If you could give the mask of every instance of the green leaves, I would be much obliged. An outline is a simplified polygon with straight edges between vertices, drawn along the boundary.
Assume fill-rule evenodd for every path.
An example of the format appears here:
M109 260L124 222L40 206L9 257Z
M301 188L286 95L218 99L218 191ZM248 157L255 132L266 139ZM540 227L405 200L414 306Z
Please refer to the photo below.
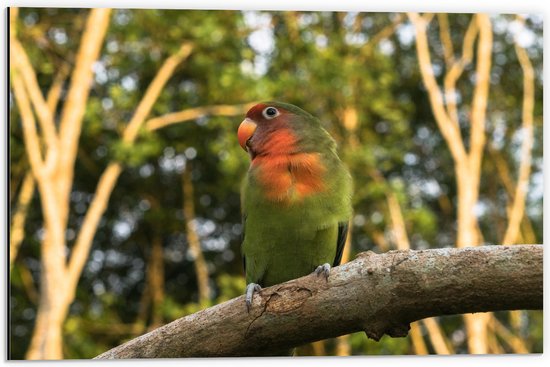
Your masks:
M111 152L114 160L118 161L130 167L137 167L143 164L148 160L159 155L162 150L163 146L161 139L156 134L145 129L141 129L137 140L133 143L127 143L121 140L116 141L111 148Z

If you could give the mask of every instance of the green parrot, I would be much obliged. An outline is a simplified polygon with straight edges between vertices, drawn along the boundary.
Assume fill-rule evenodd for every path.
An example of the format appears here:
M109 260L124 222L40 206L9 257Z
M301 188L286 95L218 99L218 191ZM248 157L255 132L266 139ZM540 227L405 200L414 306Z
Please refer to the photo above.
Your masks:
M300 277L313 272L328 278L332 266L339 266L347 234L348 225L351 213L352 178L337 154L335 141L321 125L319 120L307 112L293 105L280 102L265 102L256 105L249 110L238 129L238 140L243 149L249 153L251 164L242 186L241 201L243 220L243 232L242 253L247 285L245 295L247 310L251 307L253 294L262 288Z

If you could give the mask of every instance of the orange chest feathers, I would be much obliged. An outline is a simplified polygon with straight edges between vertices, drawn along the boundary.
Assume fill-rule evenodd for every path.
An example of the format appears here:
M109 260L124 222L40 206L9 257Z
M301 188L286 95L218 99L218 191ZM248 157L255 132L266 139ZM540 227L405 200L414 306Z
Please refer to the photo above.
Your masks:
M310 195L324 191L325 187L323 179L326 169L321 160L320 154L316 153L297 153L287 155L259 156L254 159L252 166L257 182L261 185L266 196L270 200L285 203L289 203L294 201L298 201Z

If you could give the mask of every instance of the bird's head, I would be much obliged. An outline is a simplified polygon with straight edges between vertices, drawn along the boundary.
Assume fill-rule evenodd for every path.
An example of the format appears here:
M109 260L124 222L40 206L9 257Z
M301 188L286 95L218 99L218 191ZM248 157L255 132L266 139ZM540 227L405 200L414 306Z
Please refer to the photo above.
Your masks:
M305 111L293 105L280 102L263 102L252 107L247 113L245 118L241 123L238 129L238 139L241 147L249 153L252 160L258 155L292 154L305 150L314 150L315 138L319 133L325 137L329 135L322 128L318 119Z

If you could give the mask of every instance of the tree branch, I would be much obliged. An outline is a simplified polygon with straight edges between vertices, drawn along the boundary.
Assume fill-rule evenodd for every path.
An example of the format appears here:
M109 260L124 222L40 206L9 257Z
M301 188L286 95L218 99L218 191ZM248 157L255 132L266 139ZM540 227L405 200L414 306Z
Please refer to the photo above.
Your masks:
M165 85L174 72L177 66L189 56L193 49L193 45L191 43L183 42L177 53L176 53L167 58L155 76L153 80L146 90L144 95L136 109L135 113L125 129L123 135L123 142L133 142L137 136L140 129L151 110L154 104L157 100Z
M459 125L459 120L457 108L457 99L456 84L463 72L465 67L471 63L473 57L474 43L477 34L479 30L477 24L475 15L473 16L465 33L463 41L462 55L460 59L452 63L444 78L445 100L451 118L456 125Z
M438 13L437 17L439 25L439 35L442 46L445 62L448 68L450 68L454 61L454 49L450 31L450 28L447 13Z
M491 321L490 325L494 331L497 335L501 336L502 341L506 344L512 349L514 353L521 354L528 354L529 352L525 344L523 339L515 335L511 332L495 317Z
M534 79L534 71L526 50L519 43L516 36L515 41L515 50L519 60L523 73L523 87L522 126L523 140L521 146L521 158L518 179L513 200L509 214L509 222L503 240L503 244L514 244L517 240L521 222L525 209L525 197L527 192L531 167L531 151L534 143L533 116L535 96ZM525 26L523 18L517 17L523 26Z
M23 129L23 135L26 151L31 169L36 178L44 175L44 162L40 150L40 141L36 127L36 121L33 114L30 101L27 94L21 77L18 70L12 70L11 77L11 82L16 103L21 117L21 121Z
M502 155L502 151L497 150L492 144L488 144L488 149L491 159L495 166L497 171L497 174L508 196L508 213L513 207L516 185L511 176L511 173L506 160ZM517 235L523 243L530 244L534 244L537 242L535 232L529 216L523 215L521 225L522 231ZM501 231L505 233L505 230Z
M453 158L457 162L462 162L466 160L467 153L460 135L460 131L457 124L454 124L452 120L446 111L443 97L435 77L433 67L431 61L427 33L427 23L425 18L416 13L408 13L409 18L415 27L417 57L424 85L426 87L434 116L437 124L448 145Z
M392 21L392 22L370 38L367 43L362 49L361 51L363 55L369 55L374 49L382 40L390 37L394 33L404 20L405 16L401 13L397 13L396 17Z
M74 177L74 164L78 149L78 142L80 137L83 119L86 109L89 94L93 80L93 64L98 60L109 23L111 9L100 8L90 10L80 42L80 46L76 58L76 63L71 75L71 80L61 114L59 133L60 154L57 168L56 191L60 205L60 220L65 226L68 220L69 198Z
M170 113L154 118L148 120L145 123L146 128L151 131L155 130L174 124L194 120L202 116L210 115L221 116L233 116L243 114L243 115L256 103L246 103L248 104L232 105L216 105L192 108L187 109L177 112Z
M10 272L11 272L13 264L17 256L21 244L25 234L25 224L29 205L33 197L35 189L35 180L32 172L30 169L25 176L19 195L17 205L14 213L10 230L10 241L9 245L10 251Z
M353 261L333 269L327 281L311 275L264 289L255 296L251 312L247 314L243 296L182 318L106 352L95 358L102 359L127 358L160 358L261 355L268 355L276 351L310 342L364 330L369 337L378 340L385 334L395 337L406 336L411 322L433 316L517 309L543 309L543 245L520 245L516 246L484 246L460 249L450 248L415 251L391 251L384 254L362 253Z
M27 55L24 49L16 37L11 37L14 66L20 73L24 85L27 91L37 116L42 134L47 144L47 153L46 166L52 169L57 158L58 148L58 144L57 135L53 118L51 111L40 89L35 72Z
M479 31L479 39L477 47L477 52L476 77L471 110L470 148L469 153L469 174L471 179L475 181L475 192L478 192L481 164L486 137L485 132L485 124L490 83L490 78L493 38L492 27L491 22L487 14L476 14ZM477 194L472 197L473 202L477 202Z
M16 30L16 24L18 12L18 8L10 8L10 40L12 45L11 50L12 65L13 75L21 76L21 80L26 90L38 117L38 121L44 138L48 146L46 157L45 169L52 171L57 160L58 146L57 134L52 114L44 98L37 80L36 74L24 48L18 40ZM23 93L19 87L20 91L15 93Z
M444 355L455 354L451 344L440 327L438 322L435 318L431 317L422 320L422 324L426 327L432 345L436 353L437 354Z
M47 105L51 112L52 116L55 116L56 111L59 100L63 89L63 85L70 72L70 68L68 63L63 63L61 67L55 76L51 86L47 94L46 101Z
M429 355L428 350L424 340L419 322L415 322L410 324L410 333L409 331L412 346L415 355Z

